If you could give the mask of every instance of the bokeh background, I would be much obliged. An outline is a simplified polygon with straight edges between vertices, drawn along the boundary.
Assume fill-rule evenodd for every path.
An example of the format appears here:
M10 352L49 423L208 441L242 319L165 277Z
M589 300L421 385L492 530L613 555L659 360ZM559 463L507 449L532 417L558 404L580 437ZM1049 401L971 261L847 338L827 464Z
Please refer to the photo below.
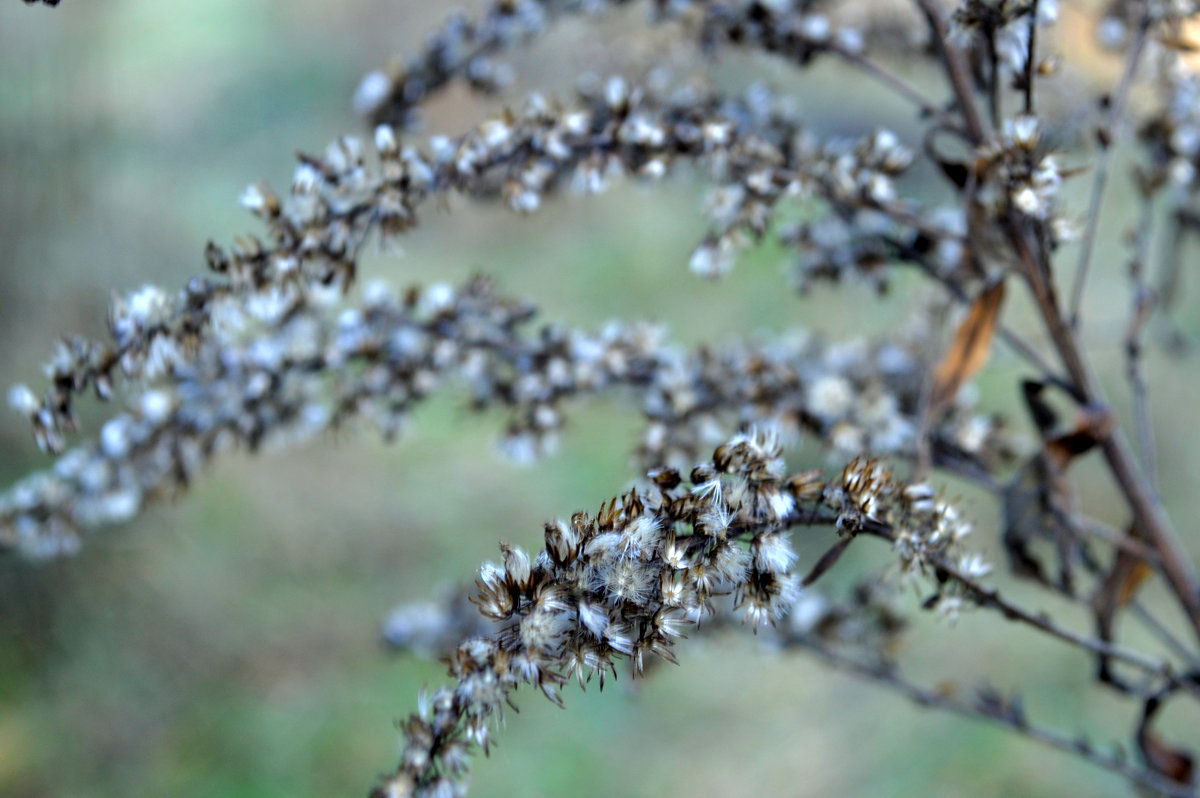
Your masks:
M596 506L628 485L637 412L619 401L596 400L577 408L558 455L529 467L515 467L495 454L502 415L471 416L452 390L419 411L399 444L384 446L367 430L343 433L289 453L223 459L182 500L88 539L77 558L40 565L0 558L0 794L8 798L179 795L211 797L362 795L396 761L398 736L391 723L411 711L421 685L441 683L443 666L381 647L379 626L392 607L469 579L501 538L536 548L543 520ZM251 0L66 2L54 10L7 0L0 13L0 383L36 382L57 335L102 335L109 295L151 282L174 287L203 270L202 247L256 229L235 198L254 179L287 186L295 150L317 151L334 135L363 132L349 99L363 73L415 48L446 11L438 2ZM688 642L679 668L659 667L647 681L567 694L566 712L524 695L491 758L477 760L473 796L729 795L1130 795L1122 781L984 725L931 713L797 656L766 652L747 632ZM399 256L369 254L363 273L400 284L492 272L506 292L536 300L547 319L588 326L616 317L662 320L680 341L692 343L803 326L853 338L887 330L919 307L925 287L901 276L886 299L853 284L800 298L786 288L789 257L769 245L753 253L720 285L687 274L687 253L705 230L698 208L703 186L683 172L660 187L625 185L598 199L564 199L528 220L458 201L429 209ZM918 618L900 653L927 680L1023 689L1032 716L1070 730L1089 728L1126 741L1134 708L1090 688L1085 656L1012 629L986 613L971 613L954 627ZM636 32L642 8L597 24L571 22L512 60L522 85L566 92L573 74L622 70L636 77L656 54L669 53L685 77L695 64L656 33ZM729 55L713 68L718 81L762 80L793 97L819 131L857 133L883 123L911 132L911 110L833 63L797 75L766 59ZM1194 357L1168 357L1155 345L1150 360L1163 496L1196 552L1200 492L1193 490L1197 436L1190 412L1200 381ZM1119 413L1128 410L1120 350L1128 309L1120 236L1134 209L1119 191L1108 202L1085 330ZM0 414L0 484L47 465L20 418ZM1083 57L1070 86L1104 85L1120 63L1089 48L1090 27L1070 14L1060 44ZM1015 399L1020 363L1000 350L979 385L983 403L1027 427ZM455 134L492 107L454 89L431 105L427 128ZM1093 514L1120 526L1126 520L1099 461L1078 467L1083 498ZM962 486L951 486L977 524L976 544L998 562L996 504ZM1084 95L1064 90L1054 106L1063 142L1071 143L1090 118ZM1188 345L1200 328L1196 302L1186 301L1151 339ZM834 593L854 574L886 564L889 552L865 542L828 579ZM1013 592L1086 629L1084 613L1015 584ZM1162 728L1197 746L1197 717L1178 707ZM1005 319L1044 340L1018 298L1007 306ZM832 539L825 533L800 540L802 563L812 563ZM791 458L795 468L830 465L812 442ZM937 88L936 77L909 62L896 66L910 80ZM1162 586L1151 584L1146 600L1163 602ZM1086 180L1069 195L1079 209Z

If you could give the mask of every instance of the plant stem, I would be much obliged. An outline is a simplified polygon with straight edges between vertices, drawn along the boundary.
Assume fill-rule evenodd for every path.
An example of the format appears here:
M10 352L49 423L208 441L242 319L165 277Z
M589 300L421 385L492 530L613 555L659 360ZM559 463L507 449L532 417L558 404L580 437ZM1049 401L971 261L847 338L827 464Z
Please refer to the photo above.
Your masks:
M1029 722L1022 711L998 712L982 698L971 700L959 697L951 691L924 687L904 677L895 666L884 663L871 663L837 652L809 635L784 635L784 645L800 648L821 659L825 664L859 678L874 682L902 695L918 705L996 724L1027 738L1060 751L1080 757L1091 763L1171 798L1194 798L1197 794L1190 786L1172 781L1148 769L1140 767L1121 755L1100 752L1083 738L1073 738L1057 730Z
M1161 555L1164 574L1187 615L1196 637L1200 642L1200 586L1194 565L1173 530L1168 516L1136 465L1137 461L1119 427L1101 440L1102 450L1116 481L1147 538ZM1108 405L1082 352L1072 327L1063 317L1055 292L1044 247L1033 247L1026 226L1009 217L1005 222L1005 229L1023 275L1031 289L1052 341L1082 403L1103 407ZM939 9L932 0L915 0L928 20L949 82L956 95L969 134L976 146L985 140L984 130L973 101L962 54L949 46Z
M1081 242L1080 258L1073 281L1069 318L1071 327L1076 328L1079 323L1083 294L1090 268L1099 221L1099 217L1107 185L1113 148L1113 130L1124 108L1142 54L1148 39L1149 18L1143 14L1116 94L1109 107L1107 117L1101 128L1101 149L1099 154L1088 207L1085 230Z

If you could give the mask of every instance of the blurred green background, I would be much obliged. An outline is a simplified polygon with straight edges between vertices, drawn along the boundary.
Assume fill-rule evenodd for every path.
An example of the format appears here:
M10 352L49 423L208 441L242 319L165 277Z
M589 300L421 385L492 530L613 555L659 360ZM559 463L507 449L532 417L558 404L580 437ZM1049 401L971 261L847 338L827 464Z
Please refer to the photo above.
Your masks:
M471 577L501 538L536 548L543 520L596 506L628 485L636 411L617 400L577 406L559 455L530 467L512 466L494 452L502 415L471 416L450 391L417 413L409 432L396 446L381 445L368 430L321 441L299 452L222 460L185 499L88 539L76 558L39 566L0 558L0 795L10 798L152 795L275 796L362 795L396 760L394 720L412 710L419 687L443 680L441 665L383 651L378 626L393 606ZM155 282L172 288L203 269L203 245L256 229L235 198L254 179L287 186L295 150L317 151L334 135L363 132L348 103L361 74L417 47L444 11L440 4L246 0L65 2L56 10L9 1L0 10L0 337L0 383L37 382L56 335L101 335L110 292ZM477 761L473 796L728 795L1126 795L1130 788L1113 777L990 728L927 712L798 657L764 652L748 633L686 643L680 668L659 668L642 684L623 676L611 691L567 691L567 712L525 695L491 758ZM788 256L768 246L750 256L720 285L687 274L686 256L705 229L698 209L701 185L682 173L660 188L624 185L603 198L554 202L529 220L455 201L448 212L431 206L399 256L369 255L363 274L403 283L491 272L505 291L538 301L546 318L589 327L614 317L658 319L688 343L804 325L847 336L867 336L905 319L925 288L902 277L888 299L854 285L801 298L784 289ZM985 613L971 613L954 627L920 618L901 650L913 674L1024 690L1032 715L1070 731L1088 728L1126 741L1133 708L1089 688L1090 663L1083 655L1014 630ZM720 80L761 79L793 97L819 130L855 133L885 123L911 131L910 110L856 78L851 101L845 71L829 63L798 78L770 60L730 56L719 64ZM573 22L512 60L525 86L585 70L638 69L663 50L662 35L629 34L639 8L597 26ZM1200 378L1194 359L1168 360L1157 352L1150 357L1163 493L1195 552L1194 425L1177 411L1193 405ZM1119 347L1128 310L1118 237L1132 207L1119 193L1109 202L1087 331L1119 411L1127 410ZM0 483L45 466L20 418L0 415ZM999 351L980 385L986 406L1019 415L1014 378L1024 372L1012 357ZM1119 525L1126 520L1098 461L1078 468L1091 513ZM480 105L455 89L432 105L428 129L457 133L481 115ZM979 531L974 542L997 562L995 503L956 486ZM829 581L888 562L889 552L869 542L856 548ZM1013 592L1085 629L1086 615L1017 585ZM1163 727L1197 746L1196 718L1174 709ZM804 567L831 542L823 532L798 541ZM1174 315L1185 340L1200 328L1195 301ZM827 464L811 443L792 460L796 468ZM1018 299L1005 310L1017 327L1030 317ZM907 64L906 77L936 87L931 76ZM1150 585L1148 601L1162 601L1162 586Z

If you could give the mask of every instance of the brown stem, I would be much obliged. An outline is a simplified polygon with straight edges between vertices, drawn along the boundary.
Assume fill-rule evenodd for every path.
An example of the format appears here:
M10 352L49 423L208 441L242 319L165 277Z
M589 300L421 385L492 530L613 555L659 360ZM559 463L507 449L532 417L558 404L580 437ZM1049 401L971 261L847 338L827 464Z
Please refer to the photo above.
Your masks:
M1143 197L1141 217L1131 254L1129 271L1133 292L1133 304L1131 318L1125 341L1126 365L1126 376L1129 383L1133 402L1136 435L1144 473L1150 488L1154 491L1156 483L1156 466L1155 445L1148 398L1148 388L1142 355L1143 347L1142 337L1147 323L1157 306L1157 298L1144 279L1145 263L1150 244L1153 217L1153 204L1149 197Z
M1038 628L1046 634L1097 654L1126 662L1147 671L1169 678L1173 672L1169 663L1149 657L1138 652L1081 634L1057 624L1045 613L1034 613L1014 604L1002 596L995 587L985 585L963 573L951 563L943 561L937 565L956 582L962 585L979 604L992 607L1000 612L1005 618Z
M1089 652L1116 659L1143 670L1152 675L1172 679L1174 671L1170 663L1072 630L1058 624L1046 614L1026 609L1002 596L995 587L989 586L964 573L946 558L939 558L931 563L944 576L962 586L973 601L980 606L997 611L1008 620L1032 627L1056 639ZM805 510L788 519L788 526L837 524L837 516ZM862 528L861 533L894 543L895 537L892 527L886 523L869 521Z
M830 51L895 91L899 95L918 107L921 113L936 118L948 130L958 133L962 132L957 120L943 109L938 107L927 98L914 86L872 60L860 53L840 47L835 44L830 46Z
M944 558L940 558L931 564L942 574L964 588L971 599L980 606L996 610L1008 620L1029 626L1070 645L1098 654L1122 661L1148 672L1169 679L1174 674L1170 663L1076 632L1053 621L1048 614L1031 611L1012 602L1000 594L995 587L986 585L961 571L957 566ZM887 525L871 523L865 526L863 532L890 541L894 541L892 530Z
M1076 270L1072 287L1069 320L1072 327L1078 327L1084 289L1090 268L1101 208L1107 185L1113 145L1113 130L1124 108L1143 51L1148 39L1149 15L1143 14L1116 94L1110 105L1107 117L1099 132L1101 147L1089 202L1085 229L1081 240L1080 259Z
M950 81L969 137L974 144L980 144L986 137L984 125L975 105L966 66L949 48L946 27L939 4L933 0L914 0L925 17L933 35L934 43L937 48Z
M960 697L949 691L938 688L926 688L903 677L895 666L883 663L870 663L838 652L810 636L791 634L784 636L784 644L811 652L827 665L859 678L874 682L902 695L920 706L932 708L999 725L1015 733L1060 751L1080 757L1089 762L1161 794L1175 798L1194 798L1196 793L1191 786L1178 783L1133 763L1123 756L1101 752L1082 738L1073 738L1055 729L1031 723L1015 702L1004 712L981 696L973 700Z
M1137 460L1118 427L1102 440L1102 452L1140 527L1161 556L1164 573L1187 615L1196 637L1200 641L1200 586L1193 563L1174 532L1168 516L1136 465ZM1025 278L1030 287L1056 350L1077 390L1076 395L1082 403L1106 406L1105 398L1082 352L1073 330L1063 317L1055 292L1044 247L1034 245L1030 240L1027 227L1009 218L1004 226ZM949 81L955 93L969 133L977 145L984 140L984 129L974 105L961 53L948 47L944 25L934 0L915 0L928 20Z
M1186 612L1196 637L1200 641L1200 589L1194 565L1172 528L1169 517L1137 466L1137 459L1119 428L1115 428L1101 442L1102 450L1116 481L1134 513L1137 523L1161 556L1163 572ZM1083 355L1074 331L1062 315L1053 287L1027 236L1011 219L1007 229L1053 343L1084 403L1099 406L1107 406L1107 402L1089 365Z
M1039 0L1033 0L1030 11L1029 34L1024 75L1024 113L1030 115L1034 114L1034 84L1038 69L1036 61L1038 17L1039 11Z

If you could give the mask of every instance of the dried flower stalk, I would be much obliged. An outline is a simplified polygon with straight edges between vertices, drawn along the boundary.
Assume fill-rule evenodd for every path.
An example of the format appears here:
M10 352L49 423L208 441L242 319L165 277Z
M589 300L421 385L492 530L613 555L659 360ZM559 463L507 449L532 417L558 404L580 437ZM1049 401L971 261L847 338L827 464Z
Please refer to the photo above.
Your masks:
M1054 152L1043 82L1063 79L1052 56L1055 0L920 0L888 13L861 2L496 0L476 19L455 15L416 55L365 77L354 102L373 125L373 148L344 136L319 156L303 156L286 197L255 184L241 198L267 231L205 252L211 273L172 293L150 285L116 298L108 315L110 341L65 340L47 368L51 384L39 394L17 385L9 397L56 463L0 494L0 546L37 560L74 552L83 530L127 521L151 502L188 486L220 452L289 444L364 417L393 438L413 407L450 379L462 385L475 409L506 408L505 451L521 460L551 450L569 401L608 391L631 398L645 418L635 453L647 479L588 514L548 523L538 554L501 543L502 561L482 567L468 614L461 597L395 613L387 638L448 653L452 684L424 695L406 722L400 764L373 796L462 794L473 747L487 750L517 687L532 684L557 703L567 681L603 683L625 659L639 677L655 659L677 662L677 640L740 620L784 650L796 648L928 706L988 721L1112 771L1158 795L1195 795L1193 753L1151 728L1169 700L1197 697L1199 650L1136 598L1144 581L1161 577L1200 640L1200 579L1156 491L1157 466L1143 359L1148 330L1183 294L1183 246L1200 225L1200 79L1187 59L1186 30L1200 12L1189 0L1124 0L1110 4L1098 26L1102 44L1123 52L1124 69L1098 133L1100 147L1068 305L1061 302L1063 248L1076 234L1060 193L1078 153ZM929 322L869 344L838 345L809 332L684 351L651 326L617 322L595 333L550 324L531 332L532 304L503 298L487 279L397 293L379 283L351 296L363 245L409 233L426 202L452 192L528 214L564 193L596 194L623 177L656 181L688 162L715 184L704 205L710 230L687 259L693 273L723 277L740 251L772 234L796 259L796 287L853 277L885 289L892 265L910 264L968 311L951 343ZM679 30L704 56L739 47L802 69L819 57L839 59L915 108L924 137L908 142L884 127L823 139L761 85L735 96L654 76L586 81L568 104L535 93L457 137L405 138L425 102L455 81L483 93L501 93L511 74L498 58L549 30L557 19L628 5L647 5L650 22ZM1097 686L1138 703L1130 733L1141 762L1029 722L1021 699L985 686L971 695L919 686L893 660L905 617L884 594L897 583L913 586L927 609L955 620L964 610L987 611L1095 657ZM1140 162L1134 183L1140 213L1128 259L1133 298L1124 355L1135 417L1125 422L1109 410L1082 332L1085 296L1118 132L1136 128ZM1094 638L984 581L993 567L963 546L970 525L935 487L938 474L970 480L996 497L1011 570L1054 597L1088 605L1097 624ZM1039 442L1029 453L1002 419L977 411L963 386L987 366L994 334L1035 371L1020 387ZM812 587L864 535L889 542L897 560L891 572L863 580L851 603L831 603ZM1093 450L1101 451L1130 517L1091 519L1077 503L1070 466ZM1002 321L1002 297L1024 285L1045 328L1052 353ZM93 440L67 448L84 391L124 401ZM840 471L787 474L784 448L802 436L818 440ZM886 60L897 52L941 71L949 103L902 77ZM1115 639L1115 619L1126 609L1163 643L1164 652L1137 651ZM837 536L825 556L799 570L789 537L830 527ZM1129 99L1141 79L1153 81L1160 98L1141 119ZM1169 229L1157 281L1146 274L1159 229ZM914 190L918 163L943 179L933 191ZM1061 421L1050 394L1072 405L1073 421ZM1140 457L1124 442L1123 424L1136 427ZM1114 549L1110 566L1091 552L1095 540ZM800 222L779 223L780 210L800 210ZM1055 569L1037 550L1052 545Z

